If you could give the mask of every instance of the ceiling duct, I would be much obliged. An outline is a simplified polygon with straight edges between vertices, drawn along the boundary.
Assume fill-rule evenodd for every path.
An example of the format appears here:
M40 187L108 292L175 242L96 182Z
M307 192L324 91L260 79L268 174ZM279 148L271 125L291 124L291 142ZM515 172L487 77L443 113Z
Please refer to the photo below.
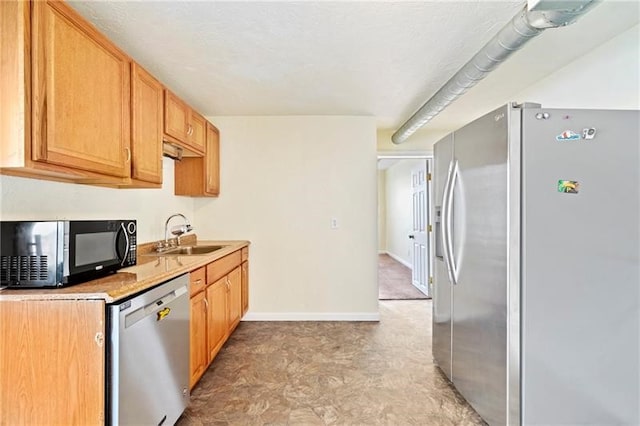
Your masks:
M463 94L530 40L548 28L554 28L568 25L576 21L578 17L592 8L599 1L589 0L529 0L528 4L506 25L469 61L440 89L407 120L392 136L393 143L398 144L405 142L409 137L443 110L451 103Z

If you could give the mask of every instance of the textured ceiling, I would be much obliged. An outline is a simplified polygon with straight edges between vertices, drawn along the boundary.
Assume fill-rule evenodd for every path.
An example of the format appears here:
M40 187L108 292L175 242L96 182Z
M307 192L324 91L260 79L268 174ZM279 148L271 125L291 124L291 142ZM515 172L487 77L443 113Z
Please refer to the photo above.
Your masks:
M192 2L180 1L71 1L71 5L92 22L118 45L203 115L365 115L376 116L379 128L395 129L438 89L511 18L525 5L522 0L484 1L442 1L374 1L362 2L316 1L253 2L239 1ZM433 124L443 128L454 128L473 117L478 107L508 101L513 94L634 25L638 22L638 2L609 1L597 6L571 27L546 31L479 85L450 107Z

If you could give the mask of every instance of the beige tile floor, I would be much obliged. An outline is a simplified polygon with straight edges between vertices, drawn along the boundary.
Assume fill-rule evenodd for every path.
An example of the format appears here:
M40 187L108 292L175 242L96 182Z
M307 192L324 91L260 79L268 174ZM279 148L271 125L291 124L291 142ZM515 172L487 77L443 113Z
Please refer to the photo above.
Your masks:
M430 300L380 301L381 322L377 323L367 322L242 322L193 391L190 404L177 425L476 425L485 425L483 421L451 386L433 362L431 354Z

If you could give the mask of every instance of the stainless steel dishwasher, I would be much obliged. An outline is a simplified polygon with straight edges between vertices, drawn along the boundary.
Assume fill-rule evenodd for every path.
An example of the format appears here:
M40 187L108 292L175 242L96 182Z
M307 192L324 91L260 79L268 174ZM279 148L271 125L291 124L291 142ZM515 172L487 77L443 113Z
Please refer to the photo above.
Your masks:
M109 306L110 336L109 359L107 365L108 375L109 423L113 425L173 425L187 406L189 399L189 310L188 273L119 303Z

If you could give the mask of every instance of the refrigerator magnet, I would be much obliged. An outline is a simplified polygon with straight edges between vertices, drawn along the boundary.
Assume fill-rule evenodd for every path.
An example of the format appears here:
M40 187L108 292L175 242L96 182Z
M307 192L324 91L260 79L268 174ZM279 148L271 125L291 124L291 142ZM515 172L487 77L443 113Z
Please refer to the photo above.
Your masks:
M577 181L565 180L558 180L557 189L558 192L564 193L577 194L579 191L579 182Z
M576 133L571 130L566 130L560 134L556 136L556 140L562 142L567 141L580 140L581 138L580 134Z
M586 140L590 140L594 139L596 133L596 129L592 127L591 128L587 128L583 129L582 134L582 138Z

